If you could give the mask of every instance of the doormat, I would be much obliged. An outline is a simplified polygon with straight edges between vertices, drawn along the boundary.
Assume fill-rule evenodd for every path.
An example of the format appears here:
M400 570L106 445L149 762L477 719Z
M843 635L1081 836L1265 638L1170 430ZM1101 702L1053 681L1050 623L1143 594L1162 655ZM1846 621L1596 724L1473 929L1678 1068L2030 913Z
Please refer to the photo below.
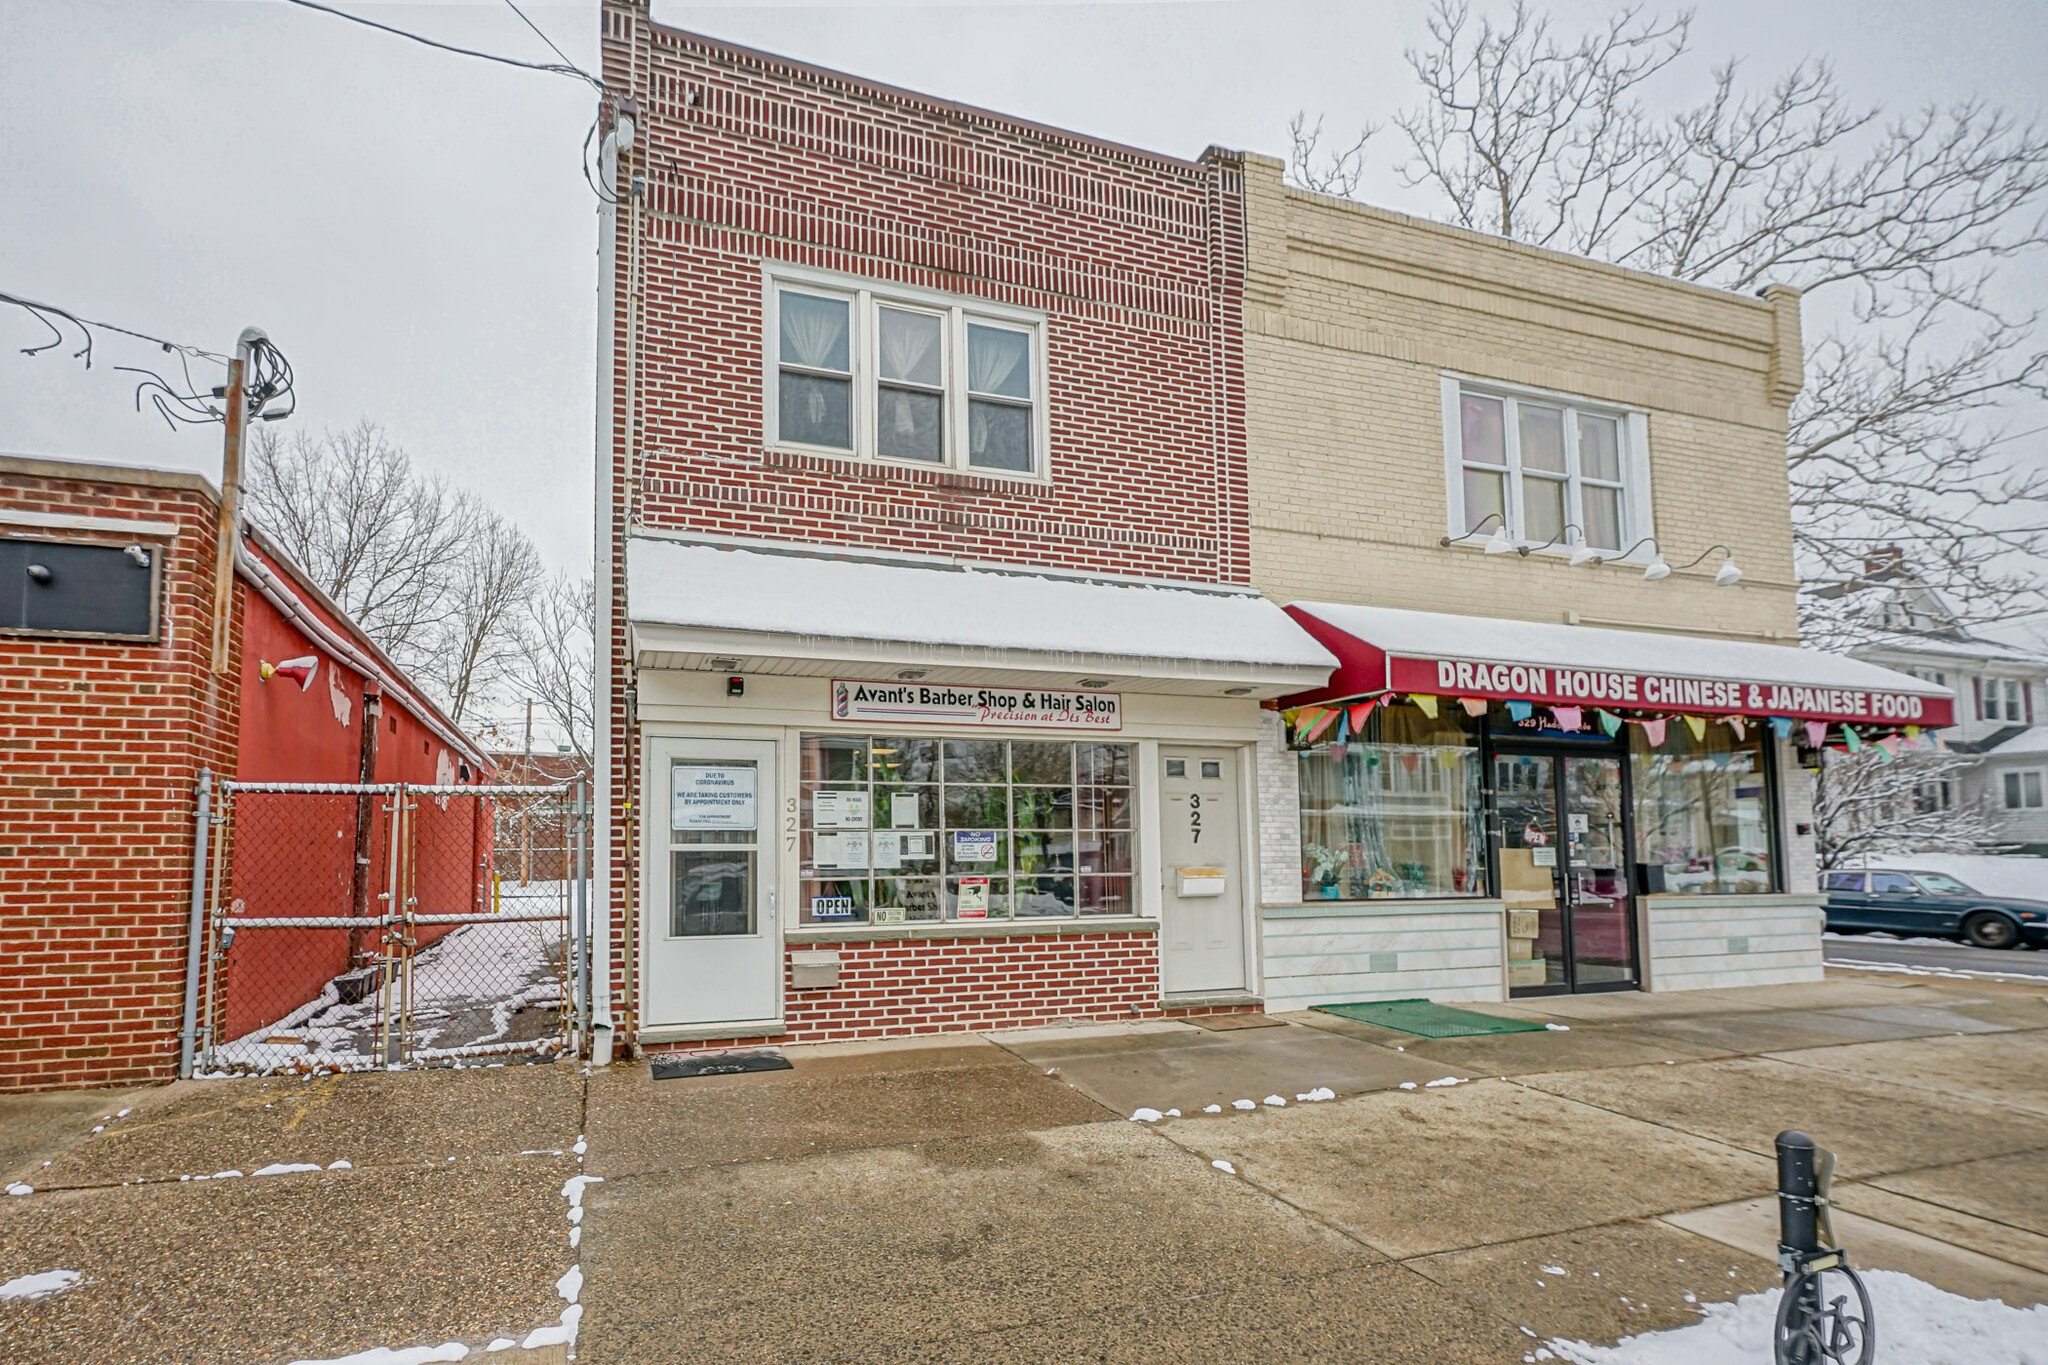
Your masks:
M792 1065L777 1048L765 1048L685 1054L649 1055L652 1077L656 1081L706 1076L792 1069Z
M1261 1012L1239 1012L1184 1016L1181 1021L1211 1031L1227 1031L1286 1026L1286 1021L1273 1018Z
M1488 1015L1441 1005L1422 999L1316 1006L1318 1011L1426 1038L1440 1039L1544 1031L1546 1024Z

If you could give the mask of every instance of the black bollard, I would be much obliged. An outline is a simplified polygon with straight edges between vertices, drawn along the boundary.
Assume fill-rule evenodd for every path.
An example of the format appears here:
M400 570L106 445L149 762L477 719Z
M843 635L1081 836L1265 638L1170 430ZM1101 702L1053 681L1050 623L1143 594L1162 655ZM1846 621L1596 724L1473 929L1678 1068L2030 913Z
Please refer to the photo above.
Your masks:
M1776 1365L1872 1365L1875 1354L1875 1333L1867 1291L1836 1244L1828 1203L1834 1156L1801 1131L1787 1130L1776 1135L1780 1221L1779 1262L1784 1279L1784 1294L1777 1317L1774 1340ZM1823 1275L1835 1273L1850 1292L1829 1301L1823 1292Z

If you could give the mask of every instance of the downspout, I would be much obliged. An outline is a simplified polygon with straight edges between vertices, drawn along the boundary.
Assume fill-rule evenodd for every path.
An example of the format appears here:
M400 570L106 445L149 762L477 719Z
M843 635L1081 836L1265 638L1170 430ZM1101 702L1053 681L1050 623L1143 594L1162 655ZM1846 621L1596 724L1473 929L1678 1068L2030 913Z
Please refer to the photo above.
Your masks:
M372 859L374 817L380 798L376 793L358 792L351 902L351 915L362 920L370 914L369 883ZM366 679L363 685L360 711L361 727L358 783L366 787L375 783L382 722L382 690L378 681ZM351 930L348 960L351 970L365 965L363 930Z
M594 1065L609 1064L612 1048L611 988L613 781L614 754L612 711L616 579L613 463L618 449L614 367L618 213L616 195L620 147L631 148L635 130L631 115L622 110L600 145L601 180L597 330L597 426L594 454L595 468L593 570L595 580L593 672L593 799L591 884L599 931L590 935L588 946L592 987L591 1056Z

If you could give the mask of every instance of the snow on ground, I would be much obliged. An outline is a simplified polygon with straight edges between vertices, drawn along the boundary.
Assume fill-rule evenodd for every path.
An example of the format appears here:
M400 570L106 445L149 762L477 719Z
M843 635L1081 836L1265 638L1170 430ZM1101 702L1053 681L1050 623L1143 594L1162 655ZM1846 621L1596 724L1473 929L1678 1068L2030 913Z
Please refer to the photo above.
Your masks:
M378 1347L346 1356L331 1359L294 1361L291 1365L424 1365L428 1362L454 1362L464 1360L470 1352L462 1343L450 1342L435 1346L417 1346L401 1348Z
M1869 866L1889 869L1945 872L1985 895L2048 900L2048 859L2017 855L1901 854L1897 855L1872 855Z
M1849 933L1826 931L1823 935L1824 939L1849 941L1888 942L1914 946L1930 946L1952 948L1957 946L1957 940L1949 938L1915 937L1900 937L1881 931Z
M2048 1365L2048 1304L2018 1310L1997 1300L1972 1300L1940 1290L1906 1274L1881 1270L1863 1272L1872 1300L1878 1360L1884 1365ZM1580 1341L1551 1340L1544 1351L1525 1356L1525 1361L1556 1359L1575 1365L1768 1365L1772 1358L1771 1340L1780 1291L1774 1290L1704 1307L1701 1321L1685 1327L1628 1338L1609 1348Z
M59 1269L16 1277L0 1285L0 1301L43 1298L71 1288L81 1280L80 1272L66 1269Z
M412 968L413 1061L438 1061L492 1054L550 1050L558 1041L551 1017L547 1037L512 1039L517 1015L526 1008L562 1003L562 925L548 920L463 925L416 953ZM381 997L375 994L355 1004L342 1004L335 984L329 981L319 995L275 1021L214 1049L214 1066L220 1071L261 1073L313 1064L325 1069L364 1070L382 1067L378 1052Z

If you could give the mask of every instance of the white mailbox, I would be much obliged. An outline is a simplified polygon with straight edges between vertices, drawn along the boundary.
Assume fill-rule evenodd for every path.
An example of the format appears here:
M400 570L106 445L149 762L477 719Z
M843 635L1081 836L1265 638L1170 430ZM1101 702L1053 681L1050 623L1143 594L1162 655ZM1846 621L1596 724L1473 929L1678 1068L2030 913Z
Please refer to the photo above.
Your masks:
M1183 898L1220 897L1226 893L1226 873L1224 868L1212 866L1185 866L1178 869L1178 895Z

